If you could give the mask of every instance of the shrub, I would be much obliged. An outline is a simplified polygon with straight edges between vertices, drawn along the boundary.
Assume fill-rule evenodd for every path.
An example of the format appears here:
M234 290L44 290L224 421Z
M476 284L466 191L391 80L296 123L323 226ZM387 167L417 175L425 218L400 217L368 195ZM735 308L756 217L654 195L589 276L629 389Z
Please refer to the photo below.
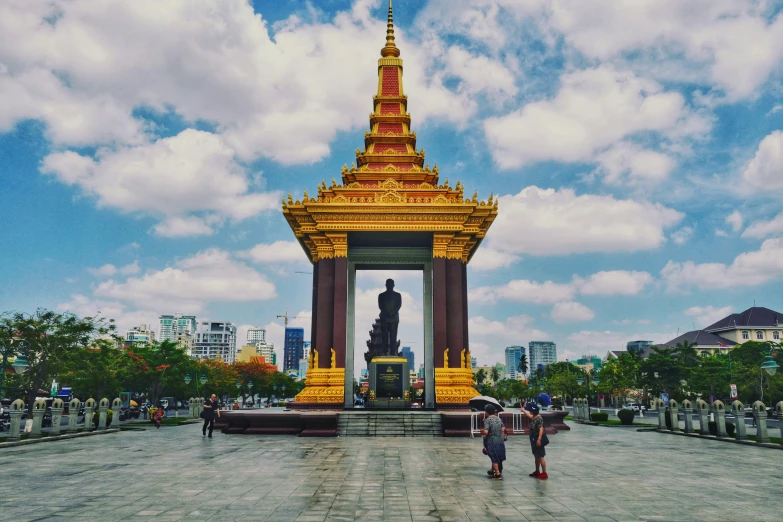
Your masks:
M99 428L100 415L100 411L98 410L93 417L93 424L95 429ZM107 409L106 425L104 426L108 427L111 423L113 415L113 409Z
M727 434L732 437L735 433L736 428L734 424L730 422L726 422L726 428Z
M671 430L672 426L672 424L670 410L667 409L665 412L665 424L667 428L667 429Z
M633 410L629 409L621 409L617 415L619 419L623 425L632 425L634 418L634 414Z
M598 422L607 421L608 419L609 414L605 412L593 412L595 413L591 413L591 420L595 422Z
M504 407L505 409L506 405L505 401L499 401L499 404L503 407Z
M514 403L512 407L515 408L521 408L521 403L519 402L515 402L517 403Z

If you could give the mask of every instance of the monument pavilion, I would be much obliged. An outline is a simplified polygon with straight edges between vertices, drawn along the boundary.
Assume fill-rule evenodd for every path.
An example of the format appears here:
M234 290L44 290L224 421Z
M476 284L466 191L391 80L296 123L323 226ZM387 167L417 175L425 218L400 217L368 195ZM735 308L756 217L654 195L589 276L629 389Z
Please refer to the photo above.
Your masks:
M304 191L302 200L294 200L290 194L283 202L283 214L313 266L311 352L305 388L296 398L296 409L338 409L353 407L355 278L357 270L419 270L423 272L424 322L425 408L463 408L478 392L474 389L468 339L467 265L497 215L498 204L491 194L486 201L480 201L475 193L469 198L465 198L465 187L458 181L453 188L446 179L440 182L438 166L425 163L425 150L416 148L416 134L410 130L411 120L403 87L403 62L395 42L392 7L390 0L386 40L378 64L378 90L374 97L369 130L364 136L364 149L356 149L356 162L342 167L341 182L320 183L314 196Z

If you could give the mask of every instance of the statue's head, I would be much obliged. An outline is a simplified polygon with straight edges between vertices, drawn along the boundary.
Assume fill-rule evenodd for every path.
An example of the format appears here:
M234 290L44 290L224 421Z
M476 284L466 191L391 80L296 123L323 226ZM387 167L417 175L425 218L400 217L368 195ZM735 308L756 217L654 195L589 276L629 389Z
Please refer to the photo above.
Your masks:
M387 279L385 284L386 284L387 291L388 290L392 290L394 287L394 283L393 279Z

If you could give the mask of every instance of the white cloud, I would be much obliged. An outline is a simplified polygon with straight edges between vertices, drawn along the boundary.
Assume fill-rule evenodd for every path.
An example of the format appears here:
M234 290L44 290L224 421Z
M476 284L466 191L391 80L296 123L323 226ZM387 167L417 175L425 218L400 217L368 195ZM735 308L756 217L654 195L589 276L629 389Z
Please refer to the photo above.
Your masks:
M458 90L473 95L483 91L492 97L502 100L515 95L517 91L514 75L500 63L485 56L479 55L473 55L461 47L455 46L448 49L445 57L447 73L461 80Z
M609 350L626 350L627 342L634 340L648 340L659 344L664 343L676 337L676 331L666 332L655 332L651 333L637 330L628 333L609 330L599 331L584 330L570 333L566 338L568 344L581 347L581 353L591 353L602 357Z
M593 274L586 279L574 277L574 284L582 295L599 295L603 296L616 295L635 295L640 293L645 287L653 281L653 277L649 273L641 271L631 271L616 270L612 271L603 271Z
M718 308L711 305L702 307L700 306L689 307L684 313L689 316L692 316L696 322L696 328L704 328L733 313L733 307L729 306Z
M506 284L499 286L489 286L477 287L469 292L469 301L493 303L500 300L539 304L551 304L561 301L571 299L574 294L574 288L569 284L559 284L549 281L542 283L526 280L513 280Z
M643 0L632 2L605 2L598 0L589 0L578 2L552 3L549 21L553 29L564 34L566 42L586 55L604 61L642 55L638 60L642 62L666 63L671 70L681 60L676 76L712 82L726 91L731 98L750 96L778 65L783 54L783 18L779 15L769 23L766 19L766 8L757 2L746 0L696 0L685 2L674 0Z
M783 277L783 238L765 240L758 251L745 252L737 256L730 265L719 263L705 263L697 264L692 261L680 262L669 261L661 271L662 278L666 281L669 291L683 291L693 287L701 289L716 289L754 286Z
M481 246L470 260L469 267L476 270L485 271L494 270L500 268L505 268L511 265L521 259L518 255L500 251L487 247Z
M621 320L613 320L612 323L616 325L643 325L650 324L652 321L645 319L636 320L628 319Z
M386 28L375 3L359 2L326 22L307 23L295 16L275 24L271 33L264 16L255 14L251 2L212 2L208 0L176 0L164 3L149 1L129 2L107 1L98 6L88 0L55 3L17 2L0 5L0 62L7 64L8 73L0 78L4 95L0 105L0 129L27 118L40 118L47 122L51 138L60 143L87 144L113 142L138 145L143 139L144 122L132 116L133 108L143 107L162 112L172 111L188 122L205 121L216 124L227 143L246 161L263 155L283 163L313 163L329 154L329 143L340 132L367 125L366 115L377 84L377 60ZM415 99L418 118L441 117L453 122L463 122L476 108L464 95L447 90L440 75L427 76L423 71L434 58L428 46L407 45L405 31L397 27L397 42L406 57L406 91ZM481 66L481 58L467 58L468 70ZM471 90L490 87L471 84ZM374 41L377 45L356 45Z
M742 229L744 221L742 216L740 212L736 210L725 218L725 222L731 226L734 233L738 232Z
M765 191L775 191L783 189L783 131L776 130L765 137L760 143L754 157L749 163L743 173L744 178L752 187ZM758 194L755 190L752 194Z
M555 322L562 323L566 323L587 321L591 320L595 317L595 313L591 309L577 302L559 302L554 305L551 312L551 317Z
M494 159L501 168L510 169L539 161L551 160L569 162L593 161L599 153L625 138L644 131L680 133L689 128L693 133L706 131L706 123L694 124L699 118L687 111L682 95L676 92L667 92L656 82L638 77L631 72L614 70L611 66L603 65L593 69L580 70L562 75L560 90L554 98L532 103L508 115L486 119L484 126ZM610 175L619 176L625 170L638 177L659 178L671 170L671 164L647 151L634 150L632 145L625 144L613 157L604 155L603 160L614 168ZM625 167L620 159L631 165ZM652 165L645 164L652 158Z
M533 326L534 319L526 315L510 316L503 320L488 319L482 316L470 317L469 322L470 346L471 354L477 358L479 364L492 364L504 360L504 350L507 345L526 345L529 341L545 339L549 339L549 334Z
M106 264L98 268L88 268L87 271L97 277L110 277L118 274L127 275L135 274L139 272L140 268L137 261L118 268L112 264Z
M605 175L605 182L612 184L626 182L630 184L654 184L665 180L677 164L671 157L659 152L644 149L632 143L622 141L596 156L601 170Z
M505 252L532 255L560 255L599 252L631 252L658 248L665 240L664 229L669 228L680 222L684 215L678 211L656 204L631 200L618 200L611 196L595 195L576 195L572 189L541 189L531 185L515 195L507 195L499 197L501 210L487 236L488 247Z
M307 258L300 244L296 241L277 241L270 244L259 244L247 251L238 254L240 257L245 258L257 263L283 263L300 261L307 262Z
M70 300L57 305L56 310L61 311L67 311L80 316L103 317L110 319L114 319L117 326L118 334L123 336L127 329L141 324L145 324L157 333L158 317L161 312L154 312L143 308L135 310L129 309L126 304L116 301L97 299L80 294L75 294L70 297Z
M769 116L774 114L782 110L783 110L783 104L777 104L773 106L773 107L765 116Z
M686 226L672 233L671 237L675 244L681 245L686 243L694 234L694 228Z
M152 302L162 308L188 310L192 312L201 312L207 303L222 302L245 302L269 300L276 297L275 286L262 274L241 263L231 259L228 253L217 249L209 249L175 263L177 267L169 267L159 271L151 271L138 278L130 278L123 282L111 280L101 283L94 291L94 296L132 302L142 307Z
M42 172L55 175L61 182L80 187L85 194L96 197L99 206L115 208L127 212L138 212L164 218L155 231L164 236L200 235L212 233L209 225L224 219L243 220L266 210L278 208L278 194L249 193L244 168L236 162L233 151L219 135L191 129L187 129L175 136L159 140L155 143L114 150L100 150L95 159L70 151L54 153L43 159ZM192 213L207 213L202 217L192 217Z
M469 291L469 299L476 302L493 303L499 300L537 304L553 304L565 301L570 301L576 294L605 296L616 295L635 295L639 293L654 280L648 272L615 270L597 272L585 278L575 275L570 283L561 284L548 281L542 283L526 280L513 280L503 285L493 286L481 286Z
M761 238L783 234L783 212L768 221L758 221L753 223L742 233L742 237Z

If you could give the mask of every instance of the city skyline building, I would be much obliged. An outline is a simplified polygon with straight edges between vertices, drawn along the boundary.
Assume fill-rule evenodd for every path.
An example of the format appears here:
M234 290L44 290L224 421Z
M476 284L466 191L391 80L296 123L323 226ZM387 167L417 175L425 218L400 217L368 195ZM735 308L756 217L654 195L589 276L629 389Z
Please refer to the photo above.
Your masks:
M284 341L284 360L283 371L287 372L291 370L298 372L299 368L299 361L303 358L304 352L304 328L290 327L286 327Z
M401 350L401 355L408 360L408 366L411 370L415 368L414 360L415 362L415 355L410 346L403 346Z
M505 374L506 378L515 380L524 377L524 373L519 372L518 368L522 355L526 355L526 348L522 346L510 346L505 349L505 363L506 369Z
M299 380L304 380L306 377L310 354L311 345L311 341L303 341L303 353L302 358L299 359L299 367L298 376Z
M125 346L140 344L147 344L155 341L155 332L149 329L147 324L141 324L127 330L125 334Z
M205 320L197 323L197 327L193 344L192 353L193 357L199 359L218 359L230 364L236 360L237 351L236 344L236 327L233 323L226 321L213 321Z
M197 327L196 315L168 314L159 315L159 328L157 340L161 342L165 340L177 341L177 334L186 333L194 337Z
M247 332L247 344L255 344L261 342L266 342L266 331L264 328L254 327L250 327Z
M549 341L530 341L528 347L528 358L529 374L540 368L544 368L548 365L557 361L556 343Z

